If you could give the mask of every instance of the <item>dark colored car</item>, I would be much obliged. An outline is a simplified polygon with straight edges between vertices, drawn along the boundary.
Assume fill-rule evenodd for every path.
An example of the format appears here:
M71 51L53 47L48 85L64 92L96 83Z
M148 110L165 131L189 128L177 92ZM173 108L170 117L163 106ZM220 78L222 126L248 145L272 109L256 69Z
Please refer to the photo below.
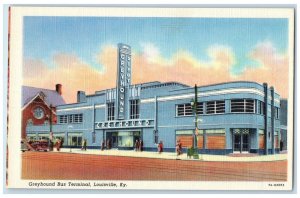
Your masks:
M30 150L27 145L27 143L23 140L21 140L21 151L24 152Z
M36 151L48 151L49 149L48 141L44 140L39 140L41 141L37 141L29 142L30 146Z

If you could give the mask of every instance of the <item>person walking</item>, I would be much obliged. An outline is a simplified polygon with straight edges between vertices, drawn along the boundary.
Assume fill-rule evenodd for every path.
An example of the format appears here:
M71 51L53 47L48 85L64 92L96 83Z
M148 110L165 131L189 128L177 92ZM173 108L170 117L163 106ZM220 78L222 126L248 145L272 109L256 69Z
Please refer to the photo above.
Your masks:
M106 142L106 147L108 151L109 148L109 139L107 139Z
M64 138L61 138L60 141L60 148L63 148L64 140Z
M105 144L103 140L101 144L101 151L105 150L104 149Z
M109 149L113 148L112 147L112 139L109 139Z
M135 144L135 151L138 151L139 149L139 143L138 139L136 139Z
M87 142L85 138L82 143L82 149L80 150L85 150L86 152Z
M60 151L61 144L61 140L59 139L57 139L56 143L56 147L57 151Z
M87 146L87 140L85 138L84 143L84 149L86 152Z
M139 151L141 151L142 153L143 147L143 142L140 138L139 145Z
M181 140L177 140L176 149L177 156L181 155L182 151L181 152L182 148L182 145L180 141Z
M83 139L81 143L82 143L81 151L82 150L84 150L84 140Z
M160 155L163 151L163 142L161 140L158 145L158 151Z

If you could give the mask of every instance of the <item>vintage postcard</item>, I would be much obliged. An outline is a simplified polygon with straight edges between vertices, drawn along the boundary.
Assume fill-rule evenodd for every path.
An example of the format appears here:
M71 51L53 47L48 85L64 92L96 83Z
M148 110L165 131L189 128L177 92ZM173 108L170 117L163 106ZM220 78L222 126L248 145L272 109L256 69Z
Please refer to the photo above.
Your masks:
M123 190L134 189L157 190L293 190L293 160L294 34L294 8L176 8L50 7L10 6L8 19L9 49L7 158L7 188L48 189L110 189Z

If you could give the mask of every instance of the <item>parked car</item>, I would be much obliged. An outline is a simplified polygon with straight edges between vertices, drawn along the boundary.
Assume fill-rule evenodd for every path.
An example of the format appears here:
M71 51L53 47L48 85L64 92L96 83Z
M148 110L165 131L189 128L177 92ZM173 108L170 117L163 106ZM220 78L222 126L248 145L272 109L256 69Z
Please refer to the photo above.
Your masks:
M29 151L30 150L27 145L26 141L22 140L21 141L21 150L22 152Z
M41 141L37 141L29 142L30 146L36 151L45 151L45 152L49 150L49 148L48 141L46 140L39 140Z

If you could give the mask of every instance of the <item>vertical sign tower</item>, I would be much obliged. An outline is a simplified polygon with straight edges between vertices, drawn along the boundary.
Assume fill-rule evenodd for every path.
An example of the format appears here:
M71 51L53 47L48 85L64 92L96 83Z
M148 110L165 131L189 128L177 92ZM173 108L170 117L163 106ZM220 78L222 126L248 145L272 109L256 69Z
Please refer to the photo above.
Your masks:
M126 99L129 87L131 83L131 48L130 46L125 44L119 43L118 46L118 59L117 80L117 88L116 115L116 119L120 120L125 119L126 111Z

